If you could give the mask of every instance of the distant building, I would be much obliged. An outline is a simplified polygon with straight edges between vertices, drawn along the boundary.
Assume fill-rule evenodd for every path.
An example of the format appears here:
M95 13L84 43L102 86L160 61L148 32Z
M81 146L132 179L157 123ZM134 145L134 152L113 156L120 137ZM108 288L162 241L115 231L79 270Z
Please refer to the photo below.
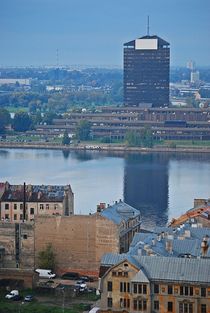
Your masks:
M169 78L170 56L170 44L158 36L151 36L147 35L124 44L124 102L125 106L150 107L161 107L169 105Z
M190 81L191 83L195 83L195 84L199 82L200 80L200 78L199 71L192 71L191 74Z
M126 257L125 255L111 255L102 259L102 266L108 265L109 268L102 278L101 285L101 298L100 313L108 312L113 313L123 312L130 313L137 312L154 313L158 312L187 313L192 313L196 312L203 313L210 313L210 259L194 259L141 256Z
M5 183L1 183L0 190L0 216L2 221L8 221L16 223L23 221L33 221L35 216L46 215L51 215L68 216L74 214L74 195L70 185L63 186L57 185L58 186L46 185L12 185L7 182Z

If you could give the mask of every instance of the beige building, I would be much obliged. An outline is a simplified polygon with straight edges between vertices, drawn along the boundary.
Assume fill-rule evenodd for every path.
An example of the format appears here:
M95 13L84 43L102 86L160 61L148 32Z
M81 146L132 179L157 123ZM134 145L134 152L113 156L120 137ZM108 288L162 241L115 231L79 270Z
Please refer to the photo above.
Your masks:
M9 221L13 223L17 223L23 221L33 221L35 216L51 215L66 216L72 215L74 212L74 195L71 189L70 185L63 186L41 185L12 185L7 182L5 183L1 183L0 200L0 216L2 221Z
M101 257L105 253L119 253L122 249L126 249L128 241L132 240L134 235L140 228L140 212L121 201L120 201L111 206L107 207L100 205L97 213L90 215L74 215L68 216L39 214L35 216L34 222L16 223L5 221L0 222L0 249L2 257L2 266L7 266L25 268L34 268L38 267L38 258L39 252L45 249L49 243L51 244L56 257L56 272L61 273L68 271L75 271L81 273L85 273L96 276L98 276ZM26 257L26 252L31 256ZM26 228L30 234L26 232ZM26 251L24 247L27 247Z
M122 255L117 255L109 254L102 259L102 267L107 267L108 269L102 278L101 289L101 313L109 312L110 313L124 312L131 313L137 312L152 313L210 313L210 259L196 259L143 256L135 256L127 258Z

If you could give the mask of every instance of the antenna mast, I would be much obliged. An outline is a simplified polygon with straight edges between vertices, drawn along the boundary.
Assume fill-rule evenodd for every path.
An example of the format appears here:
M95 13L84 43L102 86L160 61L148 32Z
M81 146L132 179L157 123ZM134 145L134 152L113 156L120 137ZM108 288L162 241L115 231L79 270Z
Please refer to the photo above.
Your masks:
M149 20L149 14L147 17L147 36L149 36L150 29Z

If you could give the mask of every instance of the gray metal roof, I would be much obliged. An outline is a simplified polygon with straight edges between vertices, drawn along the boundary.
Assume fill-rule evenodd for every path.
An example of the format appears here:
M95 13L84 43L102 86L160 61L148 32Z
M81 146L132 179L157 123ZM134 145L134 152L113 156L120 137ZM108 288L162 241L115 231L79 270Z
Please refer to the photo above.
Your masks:
M136 282L149 283L149 281L145 274L144 274L142 270L140 270L131 280L131 282Z
M174 258L151 256L132 256L124 254L107 254L102 257L101 265L107 265L112 266L117 264L124 260L131 262L133 264L138 268L143 271L146 276L149 280L156 281L163 281L161 280L176 282L201 283L205 284L210 283L210 259L205 259L199 258L195 259L183 258ZM138 277L140 283L143 278L140 273L139 276L135 276L135 282Z
M134 218L140 215L140 211L121 201L119 202L117 202L113 205L106 208L100 213L101 215L101 216L105 217L114 222L114 223L119 225L122 221L126 221L125 222L132 218Z
M146 274L149 279L154 280L164 280L176 282L174 281L180 281L196 283L210 283L210 259L198 259L178 258L156 257L145 256L137 257L137 256L133 258L135 258L144 269Z

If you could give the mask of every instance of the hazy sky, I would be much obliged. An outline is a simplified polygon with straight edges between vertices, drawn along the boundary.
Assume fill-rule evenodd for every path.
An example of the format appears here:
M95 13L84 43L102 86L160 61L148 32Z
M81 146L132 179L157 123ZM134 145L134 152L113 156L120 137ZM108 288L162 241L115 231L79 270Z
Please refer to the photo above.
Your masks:
M150 34L156 34L170 42L171 46L171 65L185 65L188 60L192 59L199 65L210 65L210 0L0 0L0 66L13 65L57 65L56 51L58 48L59 64L108 65L122 65L123 55L123 43L142 36L146 34L147 15L150 15Z

